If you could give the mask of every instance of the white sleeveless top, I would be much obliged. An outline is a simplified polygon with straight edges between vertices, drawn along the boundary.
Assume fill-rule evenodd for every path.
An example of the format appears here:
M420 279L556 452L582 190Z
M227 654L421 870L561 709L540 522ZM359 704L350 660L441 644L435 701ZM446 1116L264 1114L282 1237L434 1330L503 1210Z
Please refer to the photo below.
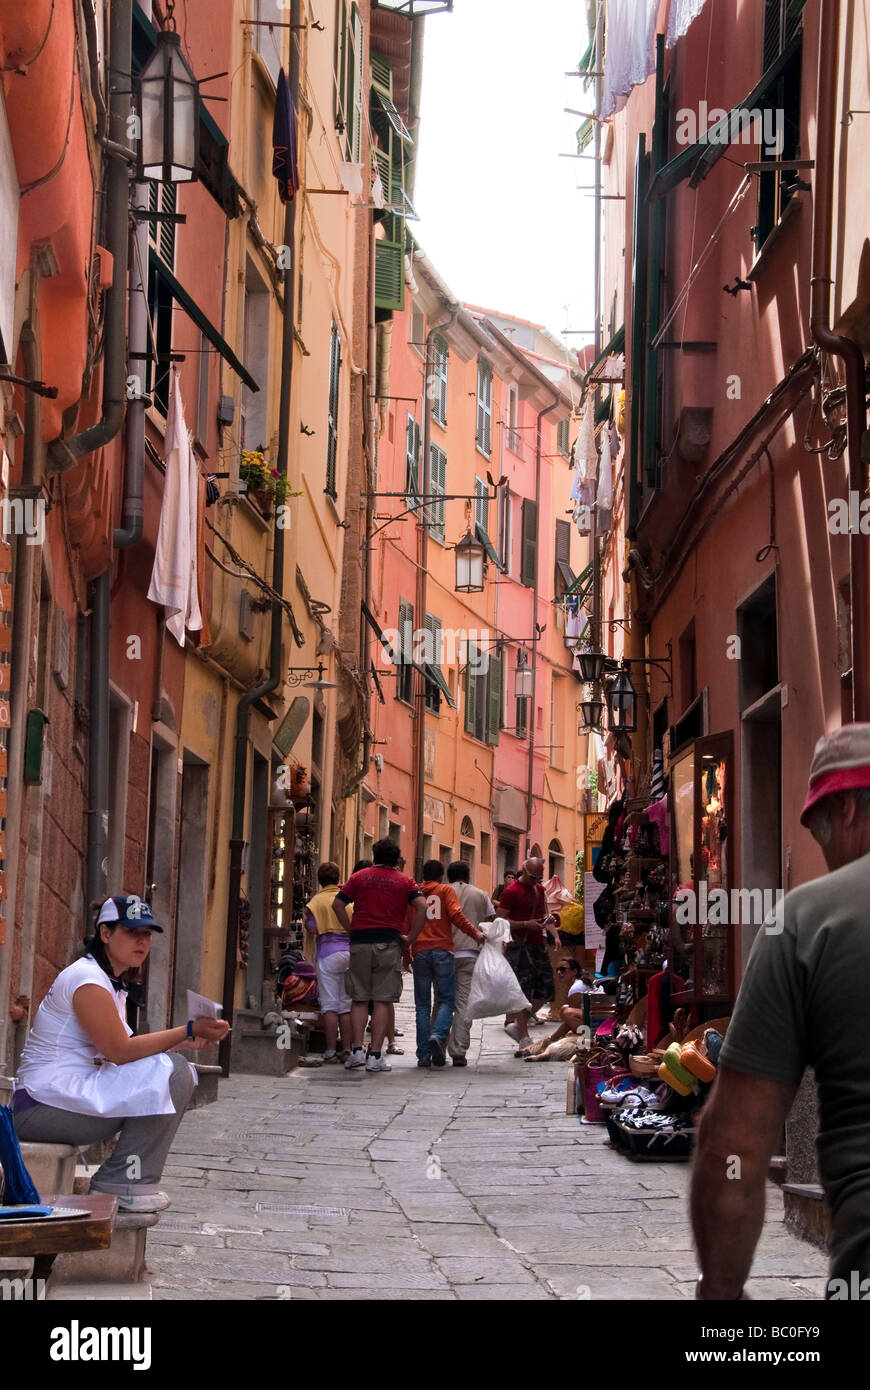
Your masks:
M123 1064L113 1064L102 1058L75 1015L72 996L84 984L96 984L111 994L127 1036L133 1036L125 1015L127 992L115 990L104 971L90 954L77 961L59 974L38 1010L19 1065L17 1082L37 1102L79 1114L118 1118L176 1113L168 1090L173 1068L172 1059L164 1053Z

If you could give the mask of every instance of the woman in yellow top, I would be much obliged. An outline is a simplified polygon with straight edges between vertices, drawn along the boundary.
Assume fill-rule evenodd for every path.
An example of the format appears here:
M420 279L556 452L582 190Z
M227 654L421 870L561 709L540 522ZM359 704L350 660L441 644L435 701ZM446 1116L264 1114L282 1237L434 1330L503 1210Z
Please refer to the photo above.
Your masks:
M319 865L317 876L321 889L305 906L305 927L314 939L316 948L315 965L319 997L326 1037L325 1063L332 1064L345 1061L349 1055L350 1029L350 1001L345 984L345 973L349 965L349 938L331 909L341 878L339 866L331 861ZM340 1050L335 1048L340 1041Z

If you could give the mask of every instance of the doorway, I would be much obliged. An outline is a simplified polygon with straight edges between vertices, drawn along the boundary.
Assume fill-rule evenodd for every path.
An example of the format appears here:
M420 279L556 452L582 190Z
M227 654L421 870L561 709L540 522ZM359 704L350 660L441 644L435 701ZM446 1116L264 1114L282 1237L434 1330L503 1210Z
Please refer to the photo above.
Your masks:
M179 851L179 869L174 958L172 976L172 1019L175 1026L188 1020L187 990L201 991L201 966L203 954L203 926L206 914L206 868L208 837L209 766L185 750L183 757Z

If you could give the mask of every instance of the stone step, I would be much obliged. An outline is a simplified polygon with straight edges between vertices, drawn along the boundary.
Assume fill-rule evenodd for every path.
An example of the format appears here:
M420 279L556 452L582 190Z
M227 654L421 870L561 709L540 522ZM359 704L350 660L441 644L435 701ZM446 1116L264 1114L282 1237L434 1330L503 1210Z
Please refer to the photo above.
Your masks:
M52 1274L52 1284L138 1284L142 1279L145 1268L145 1254L147 1230L158 1223L159 1214L139 1214L120 1212L116 1217L109 1249L62 1254L56 1259Z
M24 1163L36 1187L40 1194L51 1194L71 1192L78 1150L72 1145L29 1142L21 1142L20 1146Z
M52 1280L46 1292L46 1301L153 1301L153 1293L151 1283L141 1282L136 1284L103 1282L81 1283L55 1283Z
M196 1070L198 1074L198 1083L194 1090L189 1109L197 1109L217 1101L218 1097L218 1085L222 1072L221 1066L195 1063Z
M785 1224L788 1229L819 1248L826 1250L829 1244L831 1224L831 1213L822 1186L815 1184L786 1183L782 1184Z

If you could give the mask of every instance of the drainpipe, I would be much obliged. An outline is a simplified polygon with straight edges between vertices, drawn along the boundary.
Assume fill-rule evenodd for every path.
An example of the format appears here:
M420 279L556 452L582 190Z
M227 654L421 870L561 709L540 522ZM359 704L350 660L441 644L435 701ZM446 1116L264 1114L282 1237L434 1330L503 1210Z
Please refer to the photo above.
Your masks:
M133 548L142 538L144 512L144 462L146 397L142 384L144 356L148 349L147 267L148 263L148 222L135 217L132 234L133 255L130 259L129 276L128 349L128 378L136 383L138 390L127 402L125 438L123 516L124 527L113 532L113 545L116 550ZM146 181L134 185L132 204L134 211L149 210L149 190Z
M536 560L533 590L533 600L532 689L529 728L528 776L527 795L526 856L530 851L530 842L533 814L534 790L534 762L536 706L538 631L537 625L539 589L540 556L539 551L540 527L541 436L541 425L543 418L557 408L560 402L557 396L551 405L538 412L536 431L535 487L536 521Z
M252 705L278 688L282 678L282 605L273 598L269 674L263 683L241 696L237 706L234 757L234 770L226 942L222 998L224 1018L232 1022L234 1009L243 849L245 845L246 803L250 714ZM294 339L294 278L296 274L295 238L295 199L285 205L283 239L290 252L283 274L283 297L282 365L279 410L279 435L276 467L280 476L287 477L289 456L290 416ZM279 594L283 594L284 572L284 529L275 524L274 536L272 588ZM299 50L291 37L290 88L294 105L299 101ZM230 1073L230 1038L229 1034L219 1045L219 1061L224 1077ZM300 0L292 0L290 25L298 25L300 21Z
M57 437L48 447L53 471L63 473L76 466L83 457L104 446L116 436L123 421L126 397L125 327L128 259L129 164L132 157L124 153L128 148L127 123L130 112L132 31L132 0L116 0L111 7L109 41L110 86L109 139L105 146L107 163L106 190L105 244L113 259L113 277L111 289L107 292L104 335L102 416L97 423L72 438Z
M836 67L832 57L838 53L839 0L821 0L817 93L817 133L814 195L810 330L813 339L823 350L845 361L846 387L848 475L849 490L863 494L865 469L862 460L862 445L866 430L865 367L862 351L856 342L834 333L830 327L831 278L830 274L833 210L833 172L834 168ZM870 688L868 684L868 576L867 541L860 533L850 534L852 685L852 721L870 721Z
M434 338L442 331L452 327L462 307L457 301L445 304L449 317L441 323L430 327L425 340L422 448L421 495L428 499L431 485L429 459L431 427L431 364ZM419 695L416 755L415 879L421 881L423 862L423 832L425 752L425 681L422 681ZM430 504L428 500L422 505L420 561L418 576L418 624L424 627L427 597L427 569L429 528L428 517Z

